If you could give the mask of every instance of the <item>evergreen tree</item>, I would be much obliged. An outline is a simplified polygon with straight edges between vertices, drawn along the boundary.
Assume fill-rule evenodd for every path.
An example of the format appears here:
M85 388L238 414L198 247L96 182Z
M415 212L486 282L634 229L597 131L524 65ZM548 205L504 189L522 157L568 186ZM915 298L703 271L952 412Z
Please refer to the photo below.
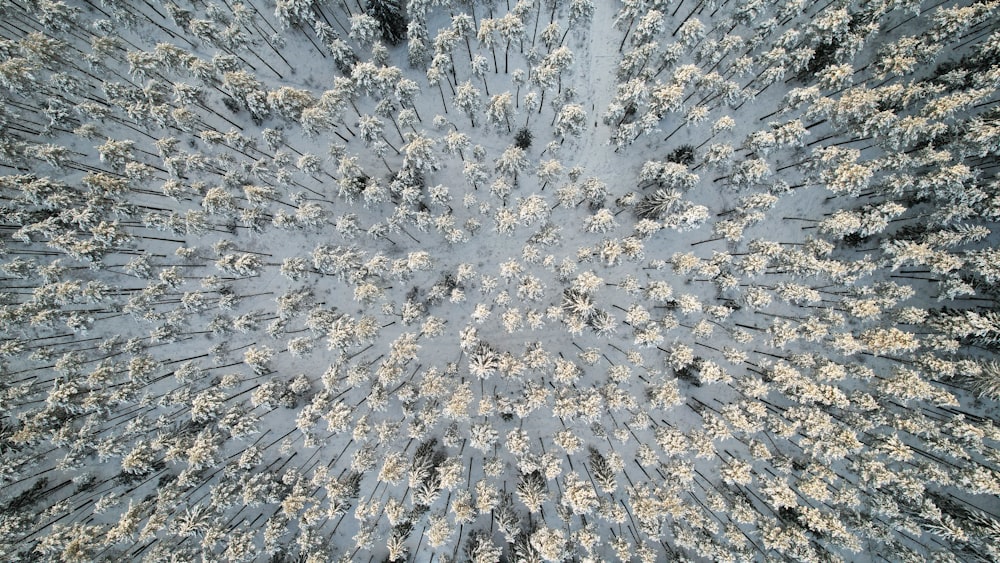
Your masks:
M527 128L522 128L518 130L515 136L515 141L514 145L519 148L524 150L528 149L531 145L533 136L531 131Z
M389 45L396 45L407 38L407 28L408 24L398 0L368 0L366 13L378 21L382 37Z

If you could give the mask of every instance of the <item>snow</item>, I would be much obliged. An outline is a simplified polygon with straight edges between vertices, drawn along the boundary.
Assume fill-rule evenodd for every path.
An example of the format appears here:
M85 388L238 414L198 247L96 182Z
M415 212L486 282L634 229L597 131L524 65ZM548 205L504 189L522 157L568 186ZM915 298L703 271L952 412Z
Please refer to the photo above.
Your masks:
M411 20L425 12L429 70L409 65L407 43L386 47L358 2L246 1L233 4L85 4L45 2L12 5L0 83L4 88L3 213L2 468L3 560L414 560L715 560L913 558L995 559L1000 513L995 300L996 143L979 130L995 120L996 69L934 80L934 65L995 48L992 4L903 2L866 24L861 3L595 1L587 18L588 1L408 2ZM908 35L947 48L883 76L883 48ZM844 51L813 74L789 70L801 48L829 50L833 36ZM23 27L65 41L68 54L46 58L41 40ZM685 144L695 152L690 164L666 160ZM698 49L713 41L730 49L722 58ZM530 147L514 144L522 127L532 132ZM345 44L359 60L345 70ZM493 36L476 31L492 18Z

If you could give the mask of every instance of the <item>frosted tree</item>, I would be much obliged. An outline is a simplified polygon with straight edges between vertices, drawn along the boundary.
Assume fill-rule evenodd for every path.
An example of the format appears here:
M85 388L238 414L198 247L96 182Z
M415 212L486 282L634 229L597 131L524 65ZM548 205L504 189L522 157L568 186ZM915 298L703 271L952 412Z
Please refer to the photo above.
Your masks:
M369 145L378 141L382 135L384 126L383 122L377 116L367 115L362 115L357 122L358 132L362 139Z
M634 46L646 43L652 40L658 35L664 31L664 16L662 12L656 9L646 10L644 15L642 15L634 29L634 32L631 37L631 42Z
M108 164L114 168L119 169L123 169L127 163L132 160L131 152L133 151L134 142L130 140L117 141L109 138L105 143L97 147L100 157L100 161Z
M244 105L255 119L263 119L267 117L270 111L266 93L263 83L258 80L250 73L242 70L238 71L226 72L223 76L223 86L236 100Z
M511 132L511 128L510 121L514 113L513 103L514 99L510 92L505 92L491 97L486 109L486 117L487 123L494 127L499 129L501 126L505 126L508 132Z
M528 167L528 161L525 155L525 151L518 147L512 145L507 147L496 161L495 166L496 171L510 177L516 182L518 172Z
M729 177L730 181L736 186L741 187L749 187L763 182L772 172L766 160L757 158L742 161L738 164L733 172Z
M570 0L569 11L569 21L570 27L574 27L579 28L591 22L595 11L595 7L592 0Z
M426 175L439 169L441 165L434 148L435 142L432 138L418 134L406 134L407 143L402 149L404 156L401 174L406 174L413 178Z
M264 345L259 347L252 347L248 349L244 355L244 362L247 363L256 374L261 375L268 373L269 371L268 365L273 356L273 350Z
M614 218L614 215L607 209L602 209L593 215L588 217L584 221L584 226L588 232L595 232L604 233L612 230L617 227L617 223Z
M513 42L522 40L526 32L524 21L516 14L512 11L498 19L494 19L491 28L496 29L501 38L505 41L505 51L504 55L505 65L505 75L509 70L509 57L510 47Z
M444 138L444 151L449 154L458 155L463 162L465 162L464 154L463 151L468 149L471 143L469 136L461 132L457 130L450 131Z
M267 101L269 105L275 112L289 120L298 121L301 117L303 111L307 108L314 105L317 101L313 95L308 91L285 86L267 94Z
M873 171L867 166L850 162L842 162L834 168L823 170L820 175L821 179L831 191L837 194L844 194L856 196L867 186L873 175Z
M490 95L489 87L486 78L486 74L488 71L489 65L487 59L480 55L475 55L470 62L470 71L472 75L478 78L482 81L486 94Z
M494 544L489 536L485 531L479 530L473 530L469 535L466 545L466 555L471 562L476 563L499 563L502 553L502 549L498 546Z
M562 92L562 77L564 72L572 65L574 58L572 51L564 46L555 49L543 58L543 59L533 71L532 76L533 80L544 90L550 88L554 85L558 87L558 91Z
M566 104L560 109L555 118L555 126L554 130L555 135L564 138L569 135L579 137L586 130L587 124L587 116L586 112L580 104Z
M541 527L533 532L529 539L530 545L537 553L541 560L548 561L561 561L569 555L568 543L566 535L563 531L545 527Z
M485 166L481 163L472 161L466 161L463 170L463 175L467 182L477 191L480 185L484 185L489 179L489 173Z
M407 51L409 64L414 68L425 69L430 59L430 38L426 27L426 23L414 18L407 24Z
M367 14L362 13L350 16L350 25L349 36L363 46L370 46L375 44L382 35L382 25L380 21Z
M482 104L481 93L469 80L458 85L453 102L454 106L467 114L470 120L470 124L475 128L475 115L480 111Z
M675 210L681 200L681 193L675 190L668 190L658 189L653 193L646 196L635 206L635 212L638 217L644 219L662 219Z
M276 0L274 16L283 27L289 27L295 25L299 25L305 22L311 22L313 19L313 0Z
M979 396L995 398L1000 397L1000 366L994 361L988 361L980 364L970 371L965 377L970 381L972 388Z

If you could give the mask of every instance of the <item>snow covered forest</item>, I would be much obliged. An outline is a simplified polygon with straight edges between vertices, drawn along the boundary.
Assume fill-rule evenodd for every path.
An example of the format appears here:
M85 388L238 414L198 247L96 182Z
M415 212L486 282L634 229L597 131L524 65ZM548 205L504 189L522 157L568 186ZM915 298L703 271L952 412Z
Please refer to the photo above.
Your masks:
M1000 540L1000 234L1000 1L985 0L0 0L0 561L243 561L282 562L839 561L999 561Z

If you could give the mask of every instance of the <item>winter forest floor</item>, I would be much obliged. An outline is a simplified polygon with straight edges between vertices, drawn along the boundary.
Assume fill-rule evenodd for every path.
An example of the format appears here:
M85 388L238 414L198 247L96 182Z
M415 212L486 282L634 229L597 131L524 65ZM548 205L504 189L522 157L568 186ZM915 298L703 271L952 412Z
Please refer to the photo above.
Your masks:
M1000 561L1000 310L1000 179L1000 4L994 1L612 0L194 0L91 1L10 0L0 10L0 561L879 561Z

